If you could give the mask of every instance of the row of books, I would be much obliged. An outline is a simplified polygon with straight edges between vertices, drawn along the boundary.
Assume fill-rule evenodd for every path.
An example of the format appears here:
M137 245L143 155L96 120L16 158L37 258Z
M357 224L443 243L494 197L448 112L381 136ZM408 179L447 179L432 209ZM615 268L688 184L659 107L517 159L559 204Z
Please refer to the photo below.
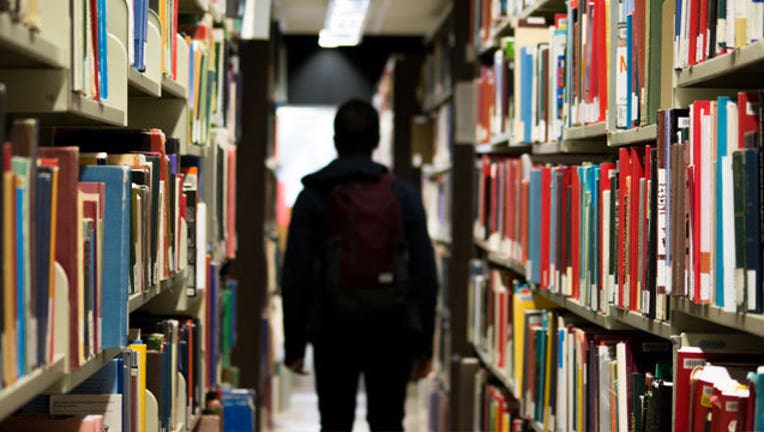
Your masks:
M752 44L764 39L764 7L758 2L741 0L735 1L697 0L676 0L674 11L676 17L674 29L674 68L679 69L698 64L715 57L730 53L736 49Z
M486 316L473 323L473 341L480 351L487 353L487 360L506 382L514 383L508 391L520 402L517 409L518 416L544 426L544 430L588 430L592 431L665 430L670 429L672 400L671 343L632 332L613 332L598 328L562 311L551 309L541 301L537 301L528 285L515 282L513 288L502 282L505 275L491 274L475 275L470 286L472 301L479 303L475 310Z
M230 207L235 196L235 165L227 152L221 160L221 171L227 176L218 181L214 171L206 171L208 159L180 156L177 141L165 138L161 131L75 131L59 130L53 141L62 146L37 148L37 126L35 120L16 120L10 142L4 149L3 230L4 294L2 307L4 384L9 385L35 368L51 361L54 352L68 352L68 368L73 370L102 349L125 347L127 342L127 300L130 295L147 291L177 274L186 273L188 277L188 295L196 296L198 290L207 288L207 243L219 241L203 221L210 221L203 193L208 188L213 195L217 187L229 194L212 209L222 213L221 232L232 238L226 251L231 258L235 253L235 226ZM54 330L53 307L61 294L67 296L70 306L65 330L60 325ZM59 351L55 349L62 340L68 340L68 347ZM200 180L204 174L212 180L206 183Z
M490 383L488 375L484 370L479 370L475 375L474 381L473 412L473 430L489 432L517 431L521 432L525 430L525 420L520 417L517 408L517 403L513 396L507 394L507 390L498 385Z
M87 1L83 0L71 0L71 26L72 30L71 45L71 70L72 90L83 94L91 99L100 100L109 99L108 54L108 43L109 39L107 5L106 0Z
M610 304L660 319L668 319L670 295L685 295L695 302L720 306L729 311L762 312L761 263L760 170L761 140L756 94L739 93L737 98L722 97L714 101L696 101L690 110L675 109L658 112L658 145L620 149L616 163L546 166L534 166L527 156L514 159L483 159L479 165L480 178L476 183L478 202L475 235L488 240L490 248L525 266L529 280L546 289L572 297L588 307L606 313Z
M31 30L39 30L41 25L42 25L39 6L39 0L28 0L24 1L20 0L11 0L0 3L0 13L9 13L14 20L22 22L24 26L25 26Z

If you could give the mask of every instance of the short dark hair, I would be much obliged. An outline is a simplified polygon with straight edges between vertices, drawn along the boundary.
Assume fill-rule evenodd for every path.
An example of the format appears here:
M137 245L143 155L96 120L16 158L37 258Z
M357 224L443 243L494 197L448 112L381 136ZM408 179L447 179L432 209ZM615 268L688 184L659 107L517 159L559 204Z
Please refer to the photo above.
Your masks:
M370 103L357 99L352 99L342 104L338 110L334 122L334 139L336 148L340 156L346 156L370 154L377 146L379 141L379 117L376 110Z

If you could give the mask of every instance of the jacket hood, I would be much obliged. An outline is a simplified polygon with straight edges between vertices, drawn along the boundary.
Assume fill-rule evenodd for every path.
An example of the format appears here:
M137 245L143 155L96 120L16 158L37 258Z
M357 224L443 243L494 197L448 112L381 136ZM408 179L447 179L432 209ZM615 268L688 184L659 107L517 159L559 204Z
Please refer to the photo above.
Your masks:
M362 181L365 180L375 180L389 171L386 166L377 163L366 157L341 157L336 159L320 170L304 177L302 181L305 186L314 186L335 184L350 180Z

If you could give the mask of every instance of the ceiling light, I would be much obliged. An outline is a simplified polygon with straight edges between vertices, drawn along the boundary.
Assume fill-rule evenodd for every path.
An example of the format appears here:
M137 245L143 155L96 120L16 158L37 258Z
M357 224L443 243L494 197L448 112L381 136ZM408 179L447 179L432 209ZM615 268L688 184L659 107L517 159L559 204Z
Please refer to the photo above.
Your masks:
M324 27L319 34L319 46L326 48L333 48L339 46L354 46L359 44L363 35L364 26L367 16L370 3L370 0L330 0L327 10Z

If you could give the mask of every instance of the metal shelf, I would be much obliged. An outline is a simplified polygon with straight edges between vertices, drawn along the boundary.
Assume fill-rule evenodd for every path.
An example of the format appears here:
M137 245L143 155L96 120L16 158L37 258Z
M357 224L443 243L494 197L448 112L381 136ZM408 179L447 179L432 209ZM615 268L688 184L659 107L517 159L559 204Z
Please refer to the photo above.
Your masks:
M521 264L509 258L501 256L500 254L494 253L489 253L488 258L488 262L496 266L501 267L514 273L525 278L526 276L526 271L525 267Z
M673 310L727 327L752 334L760 337L764 337L764 314L726 312L721 308L714 305L707 305L697 304L684 297L672 297Z
M657 138L657 125L653 124L642 127L635 128L628 130L611 131L608 135L608 146L613 147L645 143L643 142L655 141Z
M612 151L604 142L580 140L580 141L574 140L562 141L534 144L532 146L534 155L578 154L588 154L607 153Z
M670 321L660 321L652 319L628 310L623 310L613 305L610 305L609 310L609 315L615 319L635 329L652 334L661 338L669 340L673 334L673 333Z
M0 68L26 68L33 67L56 68L66 68L68 64L65 50L60 48L56 43L45 38L37 32L31 30L19 22L14 21L9 13L0 13Z
M58 383L48 389L48 393L57 394L68 393L98 371L122 351L118 349L103 350L92 358L88 360L73 372L63 375Z
M499 382L512 394L515 399L520 400L517 396L517 394L514 380L507 377L505 372L496 367L490 360L488 353L486 353L481 349L473 345L473 347L480 361Z
M166 76L162 76L162 97L181 99L187 99L187 89L183 85L172 79Z
M38 395L44 392L60 380L63 375L64 365L64 355L58 355L51 364L33 371L16 382L0 390L0 419L6 418Z
M541 290L534 286L533 292L538 296L565 309L582 318L603 328L610 330L627 330L632 329L632 327L615 319L611 316L603 314L597 311L594 311L582 305L576 301L558 294L545 290Z
M494 155L517 156L531 151L531 145L527 144L514 145L510 145L510 139L506 136L497 136L492 138L490 142L485 144L480 144L476 146L476 153L482 155Z
M677 73L677 87L732 88L736 89L761 87L762 68L764 68L764 40L742 47L699 64L687 68Z
M563 129L563 140L577 140L606 138L606 124L603 122L582 126L566 128Z
M162 93L162 83L154 81L147 76L147 75L136 70L132 67L128 67L128 94L131 96L138 96L161 97Z

